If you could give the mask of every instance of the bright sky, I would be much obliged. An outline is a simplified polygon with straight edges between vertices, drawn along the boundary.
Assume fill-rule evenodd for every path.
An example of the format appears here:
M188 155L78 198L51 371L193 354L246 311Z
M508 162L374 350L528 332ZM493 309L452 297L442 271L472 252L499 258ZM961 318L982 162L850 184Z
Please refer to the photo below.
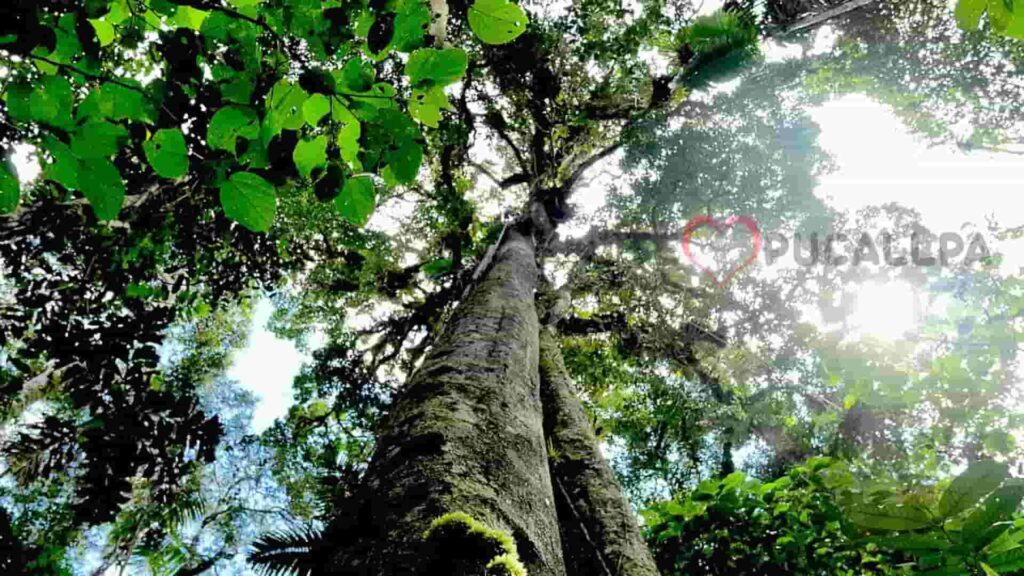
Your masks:
M292 402L292 381L306 358L292 342L278 338L265 328L273 311L271 302L267 299L260 299L254 310L252 327L246 347L237 354L226 376L238 381L243 388L254 393L258 398L258 403L254 411L252 425L254 433L259 433L272 425L275 419L285 416Z

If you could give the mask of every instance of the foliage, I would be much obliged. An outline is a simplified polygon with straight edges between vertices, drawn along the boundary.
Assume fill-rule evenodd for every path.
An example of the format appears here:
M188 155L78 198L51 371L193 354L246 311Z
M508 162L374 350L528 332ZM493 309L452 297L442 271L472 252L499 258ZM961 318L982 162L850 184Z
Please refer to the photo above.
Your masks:
M997 32L1013 38L1024 38L1024 8L1014 1L994 0L958 0L956 7L956 16L958 24L966 30L975 31L979 29L983 17L987 14L990 25Z
M652 506L644 512L653 549L665 574L772 574L781 569L797 574L1014 574L1024 569L1020 554L1024 533L1024 521L1018 513L1024 494L1024 483L1007 475L1007 465L989 460L976 461L943 488L925 484L912 488L881 478L866 478L841 461L815 457L777 480L763 483L737 472L719 480L708 480L678 498Z

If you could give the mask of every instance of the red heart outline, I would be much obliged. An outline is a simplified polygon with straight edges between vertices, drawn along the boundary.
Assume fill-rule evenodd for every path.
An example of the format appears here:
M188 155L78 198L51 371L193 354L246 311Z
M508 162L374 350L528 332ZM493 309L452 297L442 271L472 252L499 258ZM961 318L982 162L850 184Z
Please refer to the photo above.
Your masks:
M693 218L688 222L682 234L682 246L685 254L691 263L712 279L719 288L724 288L740 272L756 261L763 245L763 239L757 223L751 216L732 216L721 222L709 215L701 215ZM744 226L750 231L753 241L753 250L748 258L730 271L720 282L716 273L699 262L692 252L691 247L691 239L694 232L703 226L710 226L720 235L738 224Z

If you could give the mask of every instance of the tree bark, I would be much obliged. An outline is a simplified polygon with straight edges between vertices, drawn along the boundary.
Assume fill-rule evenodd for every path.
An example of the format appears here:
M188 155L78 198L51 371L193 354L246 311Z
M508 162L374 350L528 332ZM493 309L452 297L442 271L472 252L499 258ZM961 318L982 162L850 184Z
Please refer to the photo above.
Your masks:
M329 562L330 574L388 576L515 573L472 564L472 556L487 546L471 539L481 531L467 531L465 542L446 545L443 550L427 535L432 523L448 513L463 513L485 527L511 535L520 558L530 576L566 576L544 442L538 368L538 322L534 300L538 272L532 237L510 228L498 250L490 270L457 311L418 371L413 375L396 402L369 468L355 512L339 530L328 532L341 549Z
M549 457L567 570L572 576L658 576L658 571L648 548L638 528L635 516L610 466L600 452L595 434L574 391L556 338L545 328L540 333L540 371L545 427L550 444Z

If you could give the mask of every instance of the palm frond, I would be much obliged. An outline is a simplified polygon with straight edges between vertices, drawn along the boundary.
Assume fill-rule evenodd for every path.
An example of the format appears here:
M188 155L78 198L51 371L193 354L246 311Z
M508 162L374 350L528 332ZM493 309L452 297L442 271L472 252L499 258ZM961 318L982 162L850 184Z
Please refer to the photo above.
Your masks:
M320 573L318 552L323 548L324 540L322 531L314 527L307 527L273 532L262 537L253 544L253 550L248 557L248 562L254 565L257 571L264 576L315 576Z

